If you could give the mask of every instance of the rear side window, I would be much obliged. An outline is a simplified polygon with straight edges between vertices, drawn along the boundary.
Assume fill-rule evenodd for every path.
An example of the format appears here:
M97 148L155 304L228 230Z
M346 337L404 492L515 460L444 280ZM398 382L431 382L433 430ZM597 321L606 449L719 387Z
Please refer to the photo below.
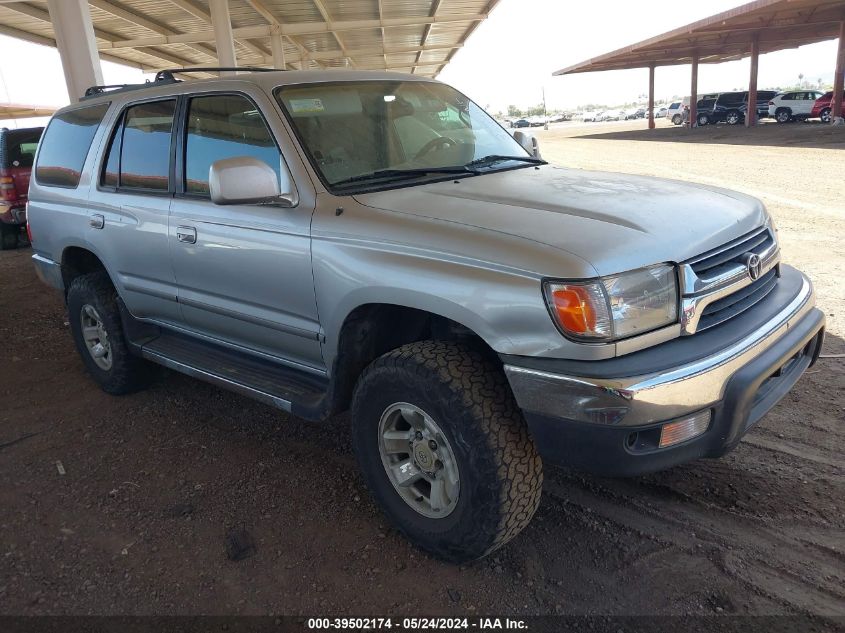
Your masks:
M109 103L80 108L57 115L50 122L44 135L35 171L36 181L43 185L76 188L79 183L83 166L94 136L109 106Z
M175 99L133 105L126 109L113 136L106 159L102 183L107 186L150 191L169 191L169 181L172 133L176 101Z
M0 139L0 168L32 168L35 154L43 128L28 129L10 130L1 134Z
M254 104L243 96L235 95L193 97L189 103L185 151L185 193L209 195L209 169L212 163L221 159L244 156L253 157L264 162L280 174L280 152L261 115Z

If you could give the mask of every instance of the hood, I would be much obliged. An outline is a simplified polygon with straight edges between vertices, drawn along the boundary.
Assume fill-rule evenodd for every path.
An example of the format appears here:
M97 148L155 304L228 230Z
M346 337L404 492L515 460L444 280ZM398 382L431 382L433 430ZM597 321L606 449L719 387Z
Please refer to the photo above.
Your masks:
M656 178L543 166L537 169L532 167L355 196L360 203L376 208L513 235L565 251L589 262L600 275L613 274L661 262L680 262L719 246L764 224L767 215L761 202L746 195L716 188Z

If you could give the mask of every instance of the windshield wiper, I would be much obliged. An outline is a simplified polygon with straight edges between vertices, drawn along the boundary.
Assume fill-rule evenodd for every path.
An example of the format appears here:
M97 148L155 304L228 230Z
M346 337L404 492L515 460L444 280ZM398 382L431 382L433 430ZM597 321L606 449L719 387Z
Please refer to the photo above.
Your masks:
M499 155L493 154L473 160L464 166L468 168L477 167L488 166L498 162L511 161L515 161L524 162L537 165L547 164L547 161L535 157L523 156L519 156Z
M425 168L399 169L384 169L352 177L333 183L333 186L341 186L360 182L390 179L397 179L428 175L429 174L474 174L475 172L467 166L456 165L454 166L431 167Z

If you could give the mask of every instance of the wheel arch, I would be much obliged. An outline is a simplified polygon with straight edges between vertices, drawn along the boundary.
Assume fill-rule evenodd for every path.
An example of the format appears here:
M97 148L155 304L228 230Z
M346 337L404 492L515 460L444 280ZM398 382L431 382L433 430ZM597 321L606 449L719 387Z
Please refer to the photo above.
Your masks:
M455 318L457 310L434 311L422 307L393 302L368 302L359 304L348 311L338 331L336 344L330 365L332 378L332 412L345 411L350 405L355 384L364 369L378 357L405 344L426 340L461 341L473 347L501 366L500 358L486 337L472 327Z
M64 284L65 294L73 280L82 275L97 272L105 272L114 286L114 280L110 274L101 257L95 253L88 245L69 244L62 249L60 261L62 280Z

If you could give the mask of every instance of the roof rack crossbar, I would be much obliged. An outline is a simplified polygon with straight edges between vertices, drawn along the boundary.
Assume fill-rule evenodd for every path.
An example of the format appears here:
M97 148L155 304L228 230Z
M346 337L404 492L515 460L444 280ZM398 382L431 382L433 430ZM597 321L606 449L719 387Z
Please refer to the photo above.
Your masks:
M197 67L175 68L161 70L156 73L154 82L169 80L176 81L175 75L182 73L205 72L275 72L281 69L260 67L244 66L239 67Z
M181 82L175 76L182 73L203 72L243 71L250 72L272 72L280 70L274 68L254 67L244 66L242 67L191 67L166 69L158 71L152 81L148 80L144 83L134 84L97 85L87 88L82 98L84 99L99 96L108 93L113 93Z

